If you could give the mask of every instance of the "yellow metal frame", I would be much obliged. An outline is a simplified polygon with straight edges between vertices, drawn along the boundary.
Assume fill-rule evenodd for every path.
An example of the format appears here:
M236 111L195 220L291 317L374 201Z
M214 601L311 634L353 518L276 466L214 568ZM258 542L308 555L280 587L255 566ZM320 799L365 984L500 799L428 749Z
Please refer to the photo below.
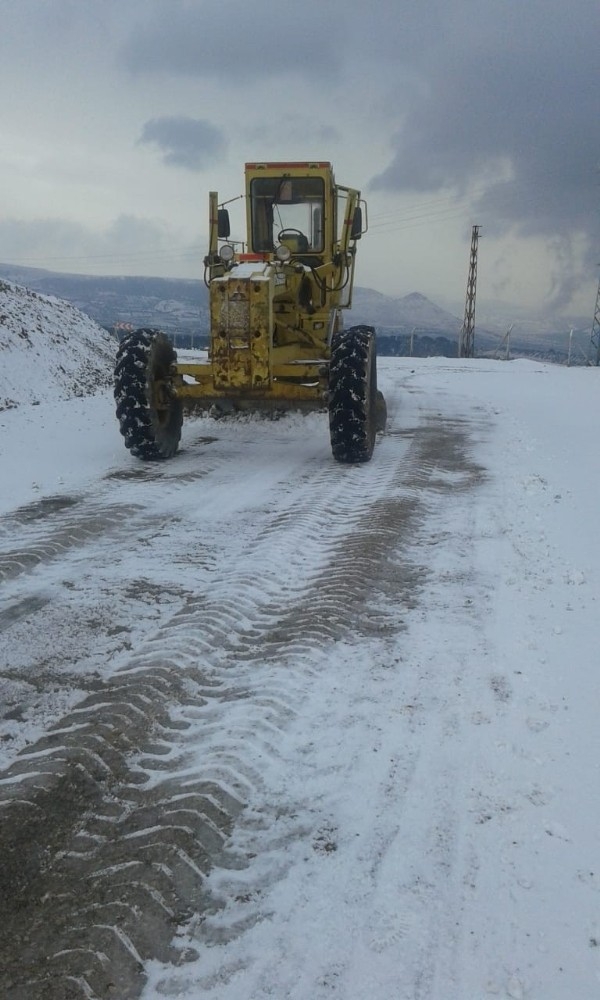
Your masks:
M357 235L353 230L361 192L336 185L331 164L320 161L301 163L246 163L247 253L234 252L233 260L225 262L220 253L223 242L219 236L219 203L216 191L209 194L209 253L205 260L210 308L210 342L207 362L175 364L169 390L179 398L209 403L222 399L246 406L271 401L282 407L322 407L326 401L330 337L339 320L339 310L350 307ZM324 195L322 224L323 250L305 255L293 252L288 260L280 260L275 250L255 253L252 245L251 184L256 177L291 179L317 176L323 180ZM337 219L338 207L345 202L343 218Z

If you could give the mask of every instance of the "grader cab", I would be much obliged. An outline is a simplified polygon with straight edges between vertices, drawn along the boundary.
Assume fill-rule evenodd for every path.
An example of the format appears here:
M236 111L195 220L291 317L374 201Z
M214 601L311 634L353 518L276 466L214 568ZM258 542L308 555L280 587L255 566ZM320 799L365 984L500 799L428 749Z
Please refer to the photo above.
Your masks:
M360 325L343 330L340 311L351 306L357 242L366 230L366 208L358 190L337 185L329 162L293 163L247 163L245 173L246 239L232 241L229 212L213 191L209 197L209 248L204 263L210 310L210 340L207 360L180 363L169 339L160 331L144 329L129 333L119 345L115 373L115 396L120 429L131 453L144 460L171 458L177 450L181 434L184 400L210 410L328 410L332 456L342 463L367 462L372 456L376 435L386 424L385 402L377 387L375 334L373 328Z

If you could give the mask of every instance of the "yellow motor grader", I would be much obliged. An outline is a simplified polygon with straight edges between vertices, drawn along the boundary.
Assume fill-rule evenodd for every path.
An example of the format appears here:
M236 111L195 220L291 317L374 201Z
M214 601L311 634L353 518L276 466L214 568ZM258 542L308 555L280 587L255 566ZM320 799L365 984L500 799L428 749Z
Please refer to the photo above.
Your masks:
M339 462L356 463L371 459L377 432L385 428L386 410L384 398L377 388L375 331L364 324L343 330L340 311L351 306L357 242L366 230L366 206L358 190L336 184L330 162L274 162L245 164L246 240L231 241L229 211L212 191L209 196L209 250L204 262L210 309L210 341L207 360L180 363L171 342L160 330L141 329L127 334L119 346L115 371L116 412L127 449L143 460L161 460L175 455L181 435L184 400L214 410L328 410L332 454Z

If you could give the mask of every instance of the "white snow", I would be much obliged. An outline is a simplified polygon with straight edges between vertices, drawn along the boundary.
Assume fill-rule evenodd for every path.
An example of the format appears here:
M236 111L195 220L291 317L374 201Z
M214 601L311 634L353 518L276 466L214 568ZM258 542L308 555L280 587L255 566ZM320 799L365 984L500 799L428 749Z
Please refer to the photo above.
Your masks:
M23 403L42 403L87 394L109 384L116 344L108 333L70 304L0 279L0 410L12 408Z
M600 411L600 371L527 362L379 359L380 381L388 402L389 424L370 465L349 469L331 464L325 418L292 416L277 422L188 420L182 455L145 478L121 444L108 390L84 399L54 399L24 347L21 353L41 404L0 412L1 510L5 516L40 497L74 492L101 499L111 476L123 475L126 501L143 506L154 537L163 536L164 557L158 565L124 539L111 549L102 537L89 541L85 597L91 609L102 588L136 574L185 590L194 612L175 627L172 601L155 608L152 627L178 639L181 658L199 662L221 684L245 684L246 699L215 699L187 719L198 744L189 741L180 767L243 789L247 805L233 830L227 852L238 867L216 867L207 879L207 891L222 908L180 930L175 939L188 960L178 968L150 962L144 1000L170 997L223 1000L366 1000L483 1000L487 997L535 1000L589 1000L600 995L600 681L596 619L600 589L600 543L596 522L600 484L597 437ZM374 508L388 510L392 526L410 509L409 533L397 536L359 612L345 613L352 603L332 562L368 522ZM70 703L68 686L64 701L45 701L2 746L4 759ZM432 447L444 428L464 437L466 460L448 464ZM419 428L431 428L432 448L426 468L411 466L411 444ZM239 654L218 648L225 610L238 629ZM105 675L125 665L129 652L106 650L105 663L93 662ZM4 384L0 394L24 402L22 385ZM4 551L20 542L12 531L1 538ZM316 579L322 602L310 617ZM137 519L134 535L144 537L143 521Z

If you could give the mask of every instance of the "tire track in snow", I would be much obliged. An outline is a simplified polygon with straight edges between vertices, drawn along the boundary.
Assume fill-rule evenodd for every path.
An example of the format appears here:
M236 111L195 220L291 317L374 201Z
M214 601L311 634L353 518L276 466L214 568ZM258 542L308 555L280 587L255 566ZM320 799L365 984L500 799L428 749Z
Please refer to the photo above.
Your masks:
M141 955L167 955L157 939L168 940L174 928L183 921L192 897L196 910L202 898L202 880L208 864L205 842L210 841L210 864L218 860L223 838L244 801L248 801L260 785L260 771L240 758L240 737L271 754L281 726L292 711L294 684L273 684L265 690L240 685L240 676L231 677L231 665L218 655L220 677L213 663L200 672L194 664L208 651L214 660L214 644L228 642L230 658L235 652L235 633L261 641L265 628L271 628L282 602L294 602L305 584L297 583L281 592L282 546L257 577L249 570L239 583L225 579L211 603L182 612L136 655L114 683L88 697L46 737L21 754L0 780L4 858L2 885L5 897L22 903L15 934L2 942L2 956L13 997L56 996L68 988L76 996L108 995L110 976L118 976L122 998L138 993ZM153 933L151 947L143 923L123 900L140 893L157 894L161 933ZM217 811L210 824L166 825L167 804L184 798L197 800L196 815ZM285 561L296 558L299 573L307 555L295 556L299 539L318 521L302 518L292 539L287 522L276 534L276 546L285 534ZM335 498L344 489L330 469L306 484L306 494L329 487L329 501L323 499L319 515L322 521ZM196 743L199 733L209 744L203 751L207 763L176 766L186 743ZM69 926L75 899L82 912L103 911L91 926ZM234 725L224 740L222 718L243 705L239 734ZM328 559L317 536L310 540L317 566ZM210 697L214 719L211 734L203 708ZM148 828L147 813L155 804L157 820ZM247 627L240 630L240 609L245 609ZM184 712L197 719L194 733ZM175 704L172 717L159 708ZM141 844L149 861L138 861ZM264 530L266 540L273 534L270 523ZM15 940L21 945L15 964ZM38 982L34 970L44 968ZM18 842L10 836L19 827ZM117 920L120 902L124 920ZM23 967L32 971L23 981ZM253 699L251 713L244 708Z
M161 508L160 499L166 487L172 497L205 478L209 479L228 466L229 457L225 447L220 454L214 454L209 447L219 439L208 435L195 435L195 447L201 450L200 461L194 452L184 451L168 465L149 465L136 464L106 473L103 480L96 484L93 492L47 496L0 516L0 582L8 582L43 565L63 557L72 550L82 549L102 536L128 537L137 524L147 526L149 507ZM24 542L17 548L13 547L15 534Z
M100 535L113 535L124 534L128 531L131 517L143 509L141 505L126 504L109 507L104 503L96 504L86 504L86 510L74 518L71 513L55 518L51 533L45 523L33 522L27 533L32 540L28 544L0 552L0 582L10 581L23 574L29 573L38 566L62 557L71 550L82 547L95 539Z
M419 449L399 461L395 451L382 458L368 470L325 468L314 472L273 511L240 547L241 568L218 566L211 587L172 618L131 659L112 684L86 699L54 732L24 753L0 782L1 810L26 824L34 857L23 860L13 844L9 869L13 887L39 886L39 895L22 915L21 929L31 969L42 967L41 957L49 958L41 979L13 986L30 1000L58 994L68 981L73 996L109 996L110 978L118 975L122 999L139 994L141 963L150 956L177 962L189 956L164 944L192 911L218 909L215 899L204 895L204 875L212 865L238 867L247 861L222 848L235 819L245 807L248 825L265 822L251 804L262 797L261 767L277 754L280 739L326 659L329 645L358 626L367 634L382 627L380 611L369 621L363 606L374 588L396 598L402 573L406 592L419 582L391 561L385 576L380 565L419 511L417 492L431 474L414 466L424 457ZM100 914L75 928L69 923L74 897L82 914ZM54 843L47 821L51 797L59 802ZM52 866L39 859L40 839L50 834ZM155 901L150 928L134 899ZM306 835L306 829L291 822L293 836ZM12 945L4 942L9 965ZM13 969L18 984L21 970Z
M234 842L250 859L246 868L212 875L210 884L224 908L191 925L190 936L196 943L223 946L203 953L204 961L191 972L154 971L151 996L193 995L199 989L220 1000L238 995L241 974L247 996L284 995L293 985L294 995L319 999L339 990L339 996L395 995L399 967L404 970L407 998L461 998L457 960L461 945L455 909L472 876L473 863L462 843L462 823L454 804L467 798L470 748L453 710L425 714L420 687L434 700L445 699L464 678L464 667L458 662L448 677L439 677L432 662L428 676L411 677L417 693L396 711L405 713L413 736L398 758L397 746L378 746L382 760L393 762L382 783L365 783L360 760L332 754L330 792L324 807L353 795L364 798L365 822L360 841L350 840L342 879L358 875L343 887L336 876L337 836L335 822L324 822L318 795L312 802L309 779L305 802L286 802L285 787L278 775L240 818ZM359 577L367 570L364 593L351 579L350 605L376 590L397 589L399 579L376 572L377 561L406 546L403 561L414 573L410 588L423 582L413 564L415 542L421 542L427 506L456 495L455 510L464 503L460 496L480 483L483 471L465 456L465 427L424 430L416 434L412 457L399 473L397 506L391 501L392 481L362 545L350 532L342 544ZM334 937L339 915L332 912L330 922L318 923L313 940L303 938L313 918L353 893L358 927L370 910L380 914L379 925L365 929L371 951L381 956L382 982L357 984L361 975L361 950L357 945L356 960ZM314 723L311 734L316 741L327 735L327 685L322 683L331 646L323 640L328 628L318 621L320 647L310 655L311 676L319 682L312 704L318 715L322 698L322 724ZM306 866L309 839L313 838L313 851L326 851L334 870L330 880L317 881L310 895L311 869ZM285 907L277 912L283 924L275 928L270 920L270 894L286 877L290 885L283 891L292 902L289 926ZM354 640L348 656L372 675L373 646ZM331 563L315 583L315 591L340 588ZM424 864L413 869L406 864L405 845L417 839ZM301 765L310 745L287 750L287 759ZM342 608L338 639L346 626L357 625L351 609ZM401 507L404 485L410 502L417 489L424 506ZM373 538L385 536L393 524L395 533L379 551L371 547ZM359 677L354 695L358 705L370 699ZM395 629L402 628L402 594L395 615ZM364 856L375 860L365 885ZM308 905L310 917L305 914L294 926L293 915ZM301 734L311 717L311 708L304 709ZM348 749L353 747L353 720L349 718ZM239 938L257 927L246 948ZM322 967L317 956L329 950L331 957ZM300 695L306 700L310 689L298 684ZM373 709L381 710L381 698L372 697ZM385 660L386 635L381 640L381 657ZM331 698L344 696L334 687ZM365 553L374 554L370 568ZM281 764L272 763L276 776ZM294 947L302 934L302 948ZM263 937L258 928L266 921ZM352 780L355 769L361 780Z

